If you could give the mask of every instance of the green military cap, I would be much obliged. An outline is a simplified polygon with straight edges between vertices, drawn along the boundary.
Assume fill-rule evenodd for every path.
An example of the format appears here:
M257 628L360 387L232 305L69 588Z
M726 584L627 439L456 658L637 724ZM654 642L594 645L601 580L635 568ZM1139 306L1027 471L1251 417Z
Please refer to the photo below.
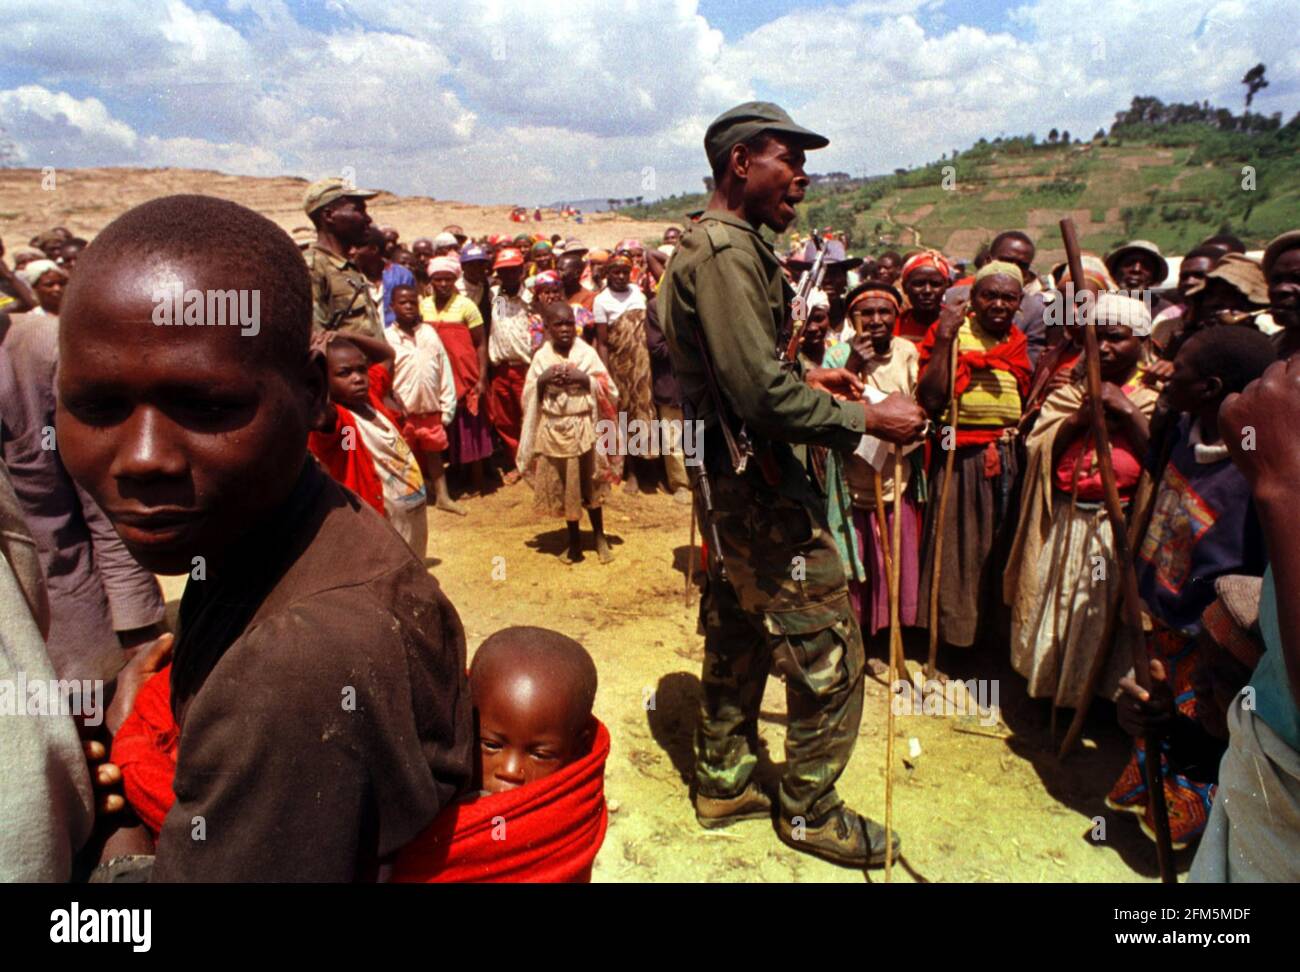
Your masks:
M784 109L771 102L747 102L732 108L716 118L707 129L704 142L707 157L714 170L719 167L733 146L764 131L789 137L802 147L815 149L827 146L830 140L795 123Z
M41 250L43 255L46 248L55 244L62 244L65 238L60 234L54 230L48 230L34 236L30 241L30 245L35 248Z
M359 189L350 185L341 178L334 177L319 180L311 184L306 190L303 203L304 210L308 216L321 207L340 198L370 198L378 195L377 191Z

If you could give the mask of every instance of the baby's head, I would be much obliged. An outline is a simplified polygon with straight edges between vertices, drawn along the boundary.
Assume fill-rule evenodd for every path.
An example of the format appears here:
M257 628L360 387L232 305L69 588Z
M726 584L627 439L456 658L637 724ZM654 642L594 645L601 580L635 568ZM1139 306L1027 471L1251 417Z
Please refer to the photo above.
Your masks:
M476 772L478 788L496 794L542 778L584 755L591 747L595 727L591 714L597 686L597 672L591 657L579 643L557 632L539 627L522 626L503 629L490 636L479 648L471 665L469 679L477 721L479 742Z

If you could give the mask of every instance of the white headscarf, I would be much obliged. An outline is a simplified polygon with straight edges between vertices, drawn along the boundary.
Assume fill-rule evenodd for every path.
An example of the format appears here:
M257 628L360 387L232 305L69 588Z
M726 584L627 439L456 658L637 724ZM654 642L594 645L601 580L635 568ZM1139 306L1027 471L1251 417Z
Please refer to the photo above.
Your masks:
M1094 307L1094 323L1101 325L1115 325L1128 326L1137 337L1149 337L1152 327L1152 321L1150 313L1143 301L1114 293L1104 292L1097 295Z
M49 271L56 271L66 279L68 275L66 270L50 259L41 259L29 262L21 269L17 271L17 275L31 287L35 287L40 278Z

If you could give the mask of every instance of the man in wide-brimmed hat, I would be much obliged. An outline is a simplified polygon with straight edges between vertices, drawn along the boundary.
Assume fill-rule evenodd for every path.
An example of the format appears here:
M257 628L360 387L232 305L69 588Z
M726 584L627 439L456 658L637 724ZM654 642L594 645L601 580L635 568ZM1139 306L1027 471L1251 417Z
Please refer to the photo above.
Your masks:
M851 329L846 333L844 296L848 288L848 274L862 264L862 259L847 255L843 242L835 238L824 242L825 251L824 272L820 288L827 298L829 309L829 320L827 332L828 346L848 338ZM801 258L788 260L787 265L797 280L804 272L812 267L817 255L816 244L811 240L807 240Z
M1161 285L1168 275L1169 266L1156 244L1143 240L1132 240L1113 251L1104 259L1108 270L1122 289L1134 292L1141 292Z

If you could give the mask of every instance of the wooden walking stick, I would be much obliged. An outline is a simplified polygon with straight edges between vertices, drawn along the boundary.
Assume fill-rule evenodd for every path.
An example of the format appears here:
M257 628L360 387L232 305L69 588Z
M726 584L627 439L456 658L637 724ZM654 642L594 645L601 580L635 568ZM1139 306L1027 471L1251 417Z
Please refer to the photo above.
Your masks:
M1119 616L1119 597L1123 591L1117 589L1108 606L1106 622L1098 652L1094 656L1085 684L1084 695L1058 752L1058 759L1064 759L1073 748L1082 732L1091 701L1095 696L1115 642ZM1139 550L1145 538L1153 512L1159 484L1172 449L1173 437L1167 436L1154 470L1143 471L1131 508L1128 531L1129 550Z
M1111 524L1119 566L1122 572L1122 607L1124 623L1141 635L1141 610L1137 579L1128 536L1128 524L1125 519L1116 482L1103 404L1098 342L1092 320L1083 321L1084 348L1095 448L1102 481L1106 508ZM1155 824L1158 861L1162 882L1176 883L1172 857L1173 852L1161 768L1160 740L1153 732L1145 737L1145 776ZM1095 290L1085 280L1076 230L1072 219L1067 217L1059 223L1075 293L1087 290L1095 295ZM1134 661L1134 679L1142 689L1150 690L1150 677L1148 661L1144 650Z
M873 468L873 481L877 523L880 535L880 544L885 567L885 575L890 576L892 553L888 538L889 532L887 516L884 506L882 472Z
M883 498L883 484L881 471L873 468L873 481L876 511L885 577L888 585L893 574L894 559L899 555L897 540L890 542L888 521ZM902 649L901 633L896 653L892 627L889 648L891 659L896 654L894 661L902 678L910 684L912 680ZM895 487L895 521L898 516L898 491L896 470Z
M885 839L886 843L885 880L890 883L892 877L893 765L895 738L894 687L898 674L898 663L902 655L900 608L901 518L900 511L902 469L901 446L894 444L893 451L895 502L891 546L894 554L889 562L888 582L890 610L890 648L888 705L887 722Z
M959 408L955 387L960 335L960 327L952 342L949 375L949 414L952 439L952 447L946 450L944 479L940 492L938 506L936 513L929 598L929 636L928 659L924 672L927 679L935 678L939 636L939 599L945 519L955 465L956 439ZM941 444L944 435L941 430Z
M873 466L872 470L875 505L875 513L880 539L879 543L884 564L884 574L887 584L892 570L891 565L897 550L896 545L891 552L888 522L883 497L882 471ZM907 666L900 636L896 660L899 672L904 680L911 683L912 677ZM863 372L866 363L854 352L850 354L847 365L859 378L864 378ZM892 657L896 652L891 632L889 651ZM896 480L895 516L897 516L897 497L898 489ZM874 589L872 595L874 600Z

